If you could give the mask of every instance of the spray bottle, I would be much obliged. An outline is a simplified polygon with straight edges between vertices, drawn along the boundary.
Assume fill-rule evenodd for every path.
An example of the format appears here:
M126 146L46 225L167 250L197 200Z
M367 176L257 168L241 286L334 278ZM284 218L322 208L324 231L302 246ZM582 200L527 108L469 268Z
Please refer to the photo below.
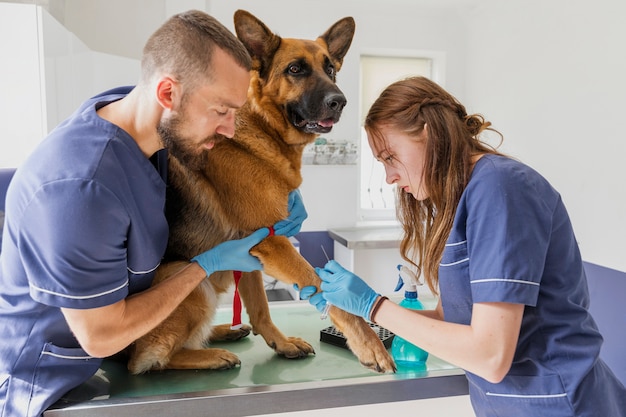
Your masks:
M402 338L396 335L393 340L391 348L391 353L397 367L417 368L425 370L428 356L427 352ZM394 291L399 291L407 281L407 286L405 290L405 297L398 305L413 310L424 310L423 304L418 298L417 290L418 278L416 274L404 265L398 265L399 277L398 283Z

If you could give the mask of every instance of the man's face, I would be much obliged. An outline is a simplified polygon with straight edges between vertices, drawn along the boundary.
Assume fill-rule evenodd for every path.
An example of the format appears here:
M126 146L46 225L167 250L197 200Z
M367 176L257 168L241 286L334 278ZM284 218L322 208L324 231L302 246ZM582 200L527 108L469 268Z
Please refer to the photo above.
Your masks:
M204 153L203 148L199 146L194 139L184 136L182 132L185 121L185 115L183 111L172 115L168 118L162 118L157 127L157 131L163 143L164 147L168 149L169 154L175 157L184 165L193 170L198 170L202 169L204 157ZM219 140L219 137L212 140ZM207 138L209 141L213 138Z
M214 52L212 70L212 76L192 91L188 91L178 106L162 117L157 127L158 132L164 144L170 153L191 169L202 169L205 152L213 148L216 143L226 138L233 138L235 129L235 112L246 102L250 76L248 71L238 65L229 55L217 48Z

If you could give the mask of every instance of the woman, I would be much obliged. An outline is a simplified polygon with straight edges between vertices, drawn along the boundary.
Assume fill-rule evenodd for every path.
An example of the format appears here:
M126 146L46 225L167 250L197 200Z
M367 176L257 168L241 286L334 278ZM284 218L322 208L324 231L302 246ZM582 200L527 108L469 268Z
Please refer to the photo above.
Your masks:
M369 144L376 158L384 164L388 183L398 185L398 216L404 231L400 249L403 257L421 271L429 287L441 296L435 310L418 312L405 309L377 294L362 280L333 261L318 271L322 292L312 295L310 302L321 310L328 303L375 322L419 346L434 355L466 370L472 403L477 416L626 416L626 390L599 356L602 338L588 310L589 298L583 265L570 220L559 195L544 178L527 166L499 153L478 138L482 131L493 130L481 115L468 115L463 105L435 83L425 78L415 77L397 82L386 88L370 109L365 124Z

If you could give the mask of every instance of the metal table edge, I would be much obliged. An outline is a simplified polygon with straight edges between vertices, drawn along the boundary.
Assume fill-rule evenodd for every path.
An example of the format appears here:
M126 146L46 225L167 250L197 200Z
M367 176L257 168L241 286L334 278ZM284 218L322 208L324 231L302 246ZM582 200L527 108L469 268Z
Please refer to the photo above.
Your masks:
M459 369L430 371L426 377L410 377L400 374L384 375L374 378L368 377L336 380L314 381L292 384L266 385L181 394L131 398L92 400L59 408L49 409L44 413L44 417L72 417L85 416L94 417L117 416L150 417L180 415L204 415L216 413L223 417L235 417L351 406L467 395L469 390L467 380L463 371Z

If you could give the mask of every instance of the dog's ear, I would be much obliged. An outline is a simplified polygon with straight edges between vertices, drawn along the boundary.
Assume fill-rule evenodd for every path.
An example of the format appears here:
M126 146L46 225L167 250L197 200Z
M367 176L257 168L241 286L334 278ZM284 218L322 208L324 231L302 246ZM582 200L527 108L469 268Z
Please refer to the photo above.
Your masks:
M266 25L257 18L248 12L243 10L237 10L234 15L234 25L237 36L247 49L253 59L255 67L253 69L261 71L263 68L267 68L275 52L279 47L281 42L281 38L273 33Z
M329 52L334 62L335 60L336 69L339 70L343 61L343 59L351 44L355 30L355 20L351 17L345 17L337 22L332 26L322 35L318 38L326 43Z

